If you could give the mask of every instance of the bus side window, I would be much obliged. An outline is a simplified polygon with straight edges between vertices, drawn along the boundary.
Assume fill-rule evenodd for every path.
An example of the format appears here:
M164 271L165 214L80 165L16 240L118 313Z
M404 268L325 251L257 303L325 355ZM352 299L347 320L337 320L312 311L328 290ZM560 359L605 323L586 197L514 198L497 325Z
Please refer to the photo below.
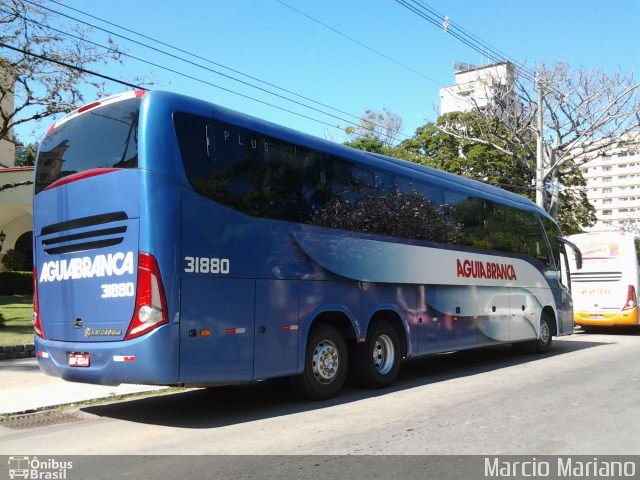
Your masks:
M456 192L444 190L444 207L449 214L452 227L449 233L450 236L449 240L451 244L483 249L492 249L491 243L488 237L487 232L486 211L488 207L484 199L470 196Z
M436 208L440 208L442 204L442 190L437 187L423 183L419 183L411 179L398 176L394 177L394 183L400 193L407 195L414 195L422 197L423 201L432 203Z

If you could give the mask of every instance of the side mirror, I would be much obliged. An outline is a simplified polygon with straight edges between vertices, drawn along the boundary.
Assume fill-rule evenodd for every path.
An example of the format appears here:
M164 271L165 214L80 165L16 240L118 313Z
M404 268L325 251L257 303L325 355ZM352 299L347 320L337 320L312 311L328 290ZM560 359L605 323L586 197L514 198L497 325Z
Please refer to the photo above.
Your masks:
M578 270L582 268L582 255L579 249L576 245L562 237L556 236L555 238L559 243L571 248L574 252L576 264L576 267Z

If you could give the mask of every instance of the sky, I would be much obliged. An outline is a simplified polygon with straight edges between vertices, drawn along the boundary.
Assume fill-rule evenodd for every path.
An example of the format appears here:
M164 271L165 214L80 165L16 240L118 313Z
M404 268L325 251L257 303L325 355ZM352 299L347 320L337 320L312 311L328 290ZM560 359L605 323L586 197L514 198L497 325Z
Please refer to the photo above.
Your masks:
M122 65L112 64L96 67L100 72L126 80L141 77L154 83L150 88L186 94L324 138L343 141L345 135L331 126L347 126L366 110L389 109L403 118L405 135L411 135L417 127L437 118L440 88L454 84L453 64L458 61L476 65L491 63L487 56L471 49L443 29L432 25L394 0L144 0L60 0L61 3L298 94L308 99L304 99L116 28L47 0L42 1L49 7L139 41L277 93L278 97L115 36L118 47L130 54L160 66L153 66L126 57ZM416 0L424 3L494 48L529 70L542 63L567 62L572 68L599 68L610 74L618 69L640 75L640 29L636 26L640 15L640 0L599 1L591 0L456 0ZM30 141L43 134L51 122L47 121L17 133ZM112 83L107 87L113 94L128 88ZM211 84L263 101L270 106L215 87ZM104 34L95 30L91 35L98 43L104 41ZM56 26L57 14L50 13L50 23ZM280 98L289 97L316 110Z

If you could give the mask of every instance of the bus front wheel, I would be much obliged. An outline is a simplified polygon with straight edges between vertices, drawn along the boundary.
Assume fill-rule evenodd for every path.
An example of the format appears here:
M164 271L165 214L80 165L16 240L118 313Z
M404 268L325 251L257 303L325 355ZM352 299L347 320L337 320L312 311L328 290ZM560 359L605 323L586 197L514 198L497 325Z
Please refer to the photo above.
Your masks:
M342 389L347 375L348 363L347 347L344 339L337 329L329 325L321 325L310 331L305 354L305 360L303 373L293 379L295 388L303 395L313 400L321 400L328 399L334 396Z
M367 341L362 345L357 345L354 352L355 370L355 375L360 385L370 388L383 388L389 386L396 378L399 371L401 354L399 338L396 330L386 322L380 321L372 325Z
M547 313L543 313L541 316L540 325L540 333L538 338L535 344L535 352L540 354L548 352L551 346L553 329L552 323Z

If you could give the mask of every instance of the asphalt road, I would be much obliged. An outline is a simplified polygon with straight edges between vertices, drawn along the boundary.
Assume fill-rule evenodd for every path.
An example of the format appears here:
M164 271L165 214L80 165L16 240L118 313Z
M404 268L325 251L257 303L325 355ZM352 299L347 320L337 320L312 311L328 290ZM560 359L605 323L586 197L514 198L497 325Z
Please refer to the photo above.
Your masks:
M640 333L630 332L623 334L579 334L555 340L550 355L517 354L509 346L439 356L406 362L394 387L376 391L347 387L340 397L329 402L313 403L296 398L285 382L277 381L242 386L195 390L82 408L78 413L80 421L19 430L0 427L0 455L111 455L228 454L314 455L477 454L571 455L640 454Z

